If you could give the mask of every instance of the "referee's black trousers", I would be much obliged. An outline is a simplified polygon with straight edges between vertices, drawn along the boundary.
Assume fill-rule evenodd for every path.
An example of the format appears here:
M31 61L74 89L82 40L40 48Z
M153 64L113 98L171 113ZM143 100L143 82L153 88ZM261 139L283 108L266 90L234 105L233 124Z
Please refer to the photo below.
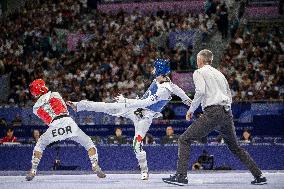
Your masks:
M238 157L246 166L250 171L254 177L259 177L262 173L248 153L242 148L238 144L233 121L233 116L231 110L226 111L223 106L215 105L217 106L212 106L205 108L203 116L201 116L193 123L187 129L179 138L178 158L177 169L177 174L182 174L186 175L187 174L190 150L190 146L193 141L199 140L203 137L207 136L211 132L215 130L219 132L223 138L228 147L234 155Z

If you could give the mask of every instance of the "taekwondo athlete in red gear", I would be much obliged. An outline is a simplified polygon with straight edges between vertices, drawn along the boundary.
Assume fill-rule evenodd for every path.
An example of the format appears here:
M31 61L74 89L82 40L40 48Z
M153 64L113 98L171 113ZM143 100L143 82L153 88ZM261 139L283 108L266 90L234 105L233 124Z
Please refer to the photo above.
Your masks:
M35 146L33 151L32 162L32 167L28 174L27 173L26 180L28 181L32 180L36 174L38 165L41 159L43 151L44 151L47 145L54 142L63 140L68 139L72 140L82 145L88 152L89 158L91 162L92 166L92 170L96 173L99 178L104 178L106 176L101 169L98 164L98 155L97 150L94 144L90 138L83 132L69 115L66 104L58 92L52 92L46 87L45 82L41 79L35 79L30 85L30 92L37 100L33 108L33 113L36 115L49 127L43 135L42 134Z

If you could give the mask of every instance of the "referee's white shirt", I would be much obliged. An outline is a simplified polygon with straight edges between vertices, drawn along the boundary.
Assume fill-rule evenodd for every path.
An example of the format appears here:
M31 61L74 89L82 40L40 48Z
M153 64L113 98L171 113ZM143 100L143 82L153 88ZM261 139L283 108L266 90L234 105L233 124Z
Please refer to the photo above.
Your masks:
M189 110L190 112L194 112L198 107L201 102L202 109L212 105L220 105L224 106L231 107L232 99L230 89L227 80L223 74L221 72L209 65L204 65L203 67L196 70L193 74L193 78L195 86L195 94Z

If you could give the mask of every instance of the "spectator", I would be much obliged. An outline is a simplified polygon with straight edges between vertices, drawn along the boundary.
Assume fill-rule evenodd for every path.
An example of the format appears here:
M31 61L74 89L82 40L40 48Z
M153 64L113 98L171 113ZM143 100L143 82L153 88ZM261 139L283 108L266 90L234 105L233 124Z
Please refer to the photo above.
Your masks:
M94 120L93 122L92 116L86 116L83 121L82 125L95 125Z
M15 126L21 126L22 125L22 121L20 115L16 115L15 119L12 121L12 125Z
M6 136L2 139L1 144L2 144L6 142L13 142L11 143L16 142L17 142L17 139L14 135L14 129L12 128L8 128L6 134Z
M246 143L251 143L252 142L252 138L251 133L248 129L244 129L241 139L241 142Z
M36 144L40 137L40 135L41 135L39 130L38 129L34 129L32 133L32 140L28 143Z
M6 118L0 118L0 127L7 127L7 123L5 119Z
M145 137L143 139L143 144L147 144L145 145L150 144L155 144L154 138L151 134L147 133L146 133Z
M211 16L211 14L215 14L216 12L216 3L212 0L206 0L205 5L205 12L210 18Z
M114 119L114 123L115 125L119 125L128 124L129 120L125 119L127 118L121 117L115 117Z
M225 3L223 3L220 8L218 15L219 19L218 21L218 25L219 31L220 31L222 35L222 39L226 39L227 38L228 30L228 13L227 8Z
M235 34L236 34L237 30L239 27L239 20L237 16L238 15L234 15L231 20L230 23L230 30L231 38L234 38Z
M170 126L169 125L166 129L166 136L163 137L161 143L164 144L176 144L178 141L178 136L174 134L174 131L172 127Z
M102 143L102 141L100 137L98 136L91 136L92 141L96 144L98 144Z
M108 139L108 144L127 144L127 139L126 137L122 135L122 129L118 127L115 129L115 134L114 136L110 136Z

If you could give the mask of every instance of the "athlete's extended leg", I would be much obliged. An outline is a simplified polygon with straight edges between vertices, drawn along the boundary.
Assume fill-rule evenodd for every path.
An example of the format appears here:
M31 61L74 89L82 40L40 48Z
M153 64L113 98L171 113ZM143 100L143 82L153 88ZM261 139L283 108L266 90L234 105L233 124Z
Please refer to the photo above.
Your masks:
M101 112L111 114L115 114L123 109L125 109L125 103L116 103L118 102L113 103L97 102L82 100L83 101L75 102L68 101L67 104L72 107L75 111L79 112L82 111L88 111Z
M135 131L135 136L133 142L133 149L139 164L141 171L141 178L142 180L146 180L149 178L147 162L146 153L143 149L142 146L143 145L142 141L146 134L152 122L152 119L148 118L143 118L143 119L136 121L134 121Z

